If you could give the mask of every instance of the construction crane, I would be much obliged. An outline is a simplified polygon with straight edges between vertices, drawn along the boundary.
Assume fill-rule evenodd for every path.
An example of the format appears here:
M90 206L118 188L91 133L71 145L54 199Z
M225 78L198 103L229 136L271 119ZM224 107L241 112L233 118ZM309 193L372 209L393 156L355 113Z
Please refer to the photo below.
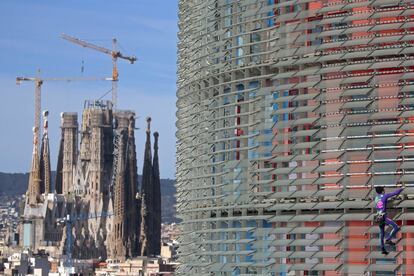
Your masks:
M122 59L127 60L132 64L138 59L134 56L126 56L121 53L118 49L117 44L117 40L112 38L112 50L90 43L68 35L62 33L61 37L66 40L73 43L77 44L83 47L93 49L95 50L111 56L112 58L112 63L113 67L112 72L112 102L114 109L116 109L117 103L117 83L119 79L119 74L117 64L117 60L118 58Z
M34 117L34 129L33 127L34 135L34 149L38 150L40 143L40 133L41 99L41 87L44 82L57 81L63 81L67 82L76 81L112 81L112 78L108 77L67 77L45 78L40 78L40 71L38 71L37 77L16 77L16 84L19 85L24 81L30 81L35 82Z
M91 214L84 216L81 215L76 217L73 217L68 214L66 217L58 219L56 223L67 226L66 227L66 248L65 246L67 256L67 260L66 267L70 269L73 267L72 251L73 249L73 241L72 230L75 223L81 221L87 221L87 220L99 218L104 217L109 217L113 215L112 213L107 213L103 212L99 214Z

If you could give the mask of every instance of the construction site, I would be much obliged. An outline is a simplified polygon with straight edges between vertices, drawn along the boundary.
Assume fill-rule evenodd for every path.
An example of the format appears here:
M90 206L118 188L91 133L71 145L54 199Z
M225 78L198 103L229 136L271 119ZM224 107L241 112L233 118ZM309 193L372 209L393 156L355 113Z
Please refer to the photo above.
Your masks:
M113 64L112 78L64 78L18 77L17 82L29 81L35 83L35 103L33 135L33 147L30 176L27 190L21 210L21 222L18 227L20 248L25 252L43 252L64 261L66 267L72 267L74 260L89 260L104 261L109 259L119 261L123 261L140 256L159 256L161 248L161 208L160 179L158 155L158 132L154 132L154 145L151 144L151 118L147 117L146 139L142 172L142 183L138 183L137 151L135 142L136 116L134 111L116 108L118 75L117 58L134 63L137 58L124 55L117 50L115 38L113 42L113 49L108 49L62 34L64 39L84 47L99 51L110 56ZM81 81L107 80L112 82L112 100L89 100L85 101L81 119L76 112L61 112L61 135L56 168L56 178L52 179L52 168L49 143L48 111L43 111L41 119L41 86L45 81Z

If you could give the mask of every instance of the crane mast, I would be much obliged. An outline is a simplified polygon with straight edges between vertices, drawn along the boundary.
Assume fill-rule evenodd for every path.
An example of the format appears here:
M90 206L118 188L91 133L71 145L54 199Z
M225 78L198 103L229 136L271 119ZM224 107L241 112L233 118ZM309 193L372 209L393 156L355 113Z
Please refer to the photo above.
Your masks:
M41 107L41 87L43 83L43 81L39 79L37 79L35 83L35 96L34 103L35 101L34 110L35 114L33 115L35 116L34 121L34 134L33 132L34 138L34 142L36 145L35 151L39 149L40 141L40 130L41 122L40 124L41 117L40 119Z
M73 266L72 252L73 250L73 241L72 230L74 226L75 223L81 221L86 221L92 219L111 217L114 214L110 213L103 213L105 212L98 214L88 214L85 216L80 215L76 217L72 217L69 213L66 217L58 219L56 223L61 224L66 226L66 241L65 246L67 258L67 262L66 265L68 268L72 268Z
M92 49L111 56L112 60L112 102L114 109L116 109L118 96L117 83L119 79L119 75L117 63L118 58L122 59L127 60L132 64L138 59L134 56L126 56L121 53L118 49L117 44L117 40L112 38L112 50L108 49L104 47L93 44L89 42L84 41L78 38L74 37L64 34L62 34L61 37L66 40L73 43L77 44L83 47Z
M34 111L34 126L33 130L34 140L34 152L38 152L40 144L40 132L41 126L40 122L41 118L41 89L44 82L57 81L64 81L68 82L73 81L112 81L112 78L108 77L67 77L45 78L41 78L39 70L36 77L16 77L16 84L20 85L19 84L24 81L31 81L35 83Z

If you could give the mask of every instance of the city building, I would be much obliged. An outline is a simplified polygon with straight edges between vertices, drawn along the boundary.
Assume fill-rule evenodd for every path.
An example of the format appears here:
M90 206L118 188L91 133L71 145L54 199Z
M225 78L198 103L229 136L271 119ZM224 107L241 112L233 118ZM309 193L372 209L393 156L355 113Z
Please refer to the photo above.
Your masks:
M47 255L29 255L25 253L16 253L11 255L4 264L4 275L28 275L45 276L49 276L50 267Z
M177 210L181 225L178 275L414 275L414 123L414 6L412 1L390 0L200 0L190 1L180 0L179 5L177 120ZM406 187L400 199L395 201L389 213L401 227L396 248L387 257L381 254L377 225L373 223L373 199L375 186L386 186L390 191L399 186Z
M116 262L109 260L105 263L99 264L101 265L94 270L94 275L112 275L116 276L127 275L142 276L157 276L161 275L168 276L173 276L176 264L172 263L168 263L164 261L160 258L152 257L137 257L137 258L123 262Z

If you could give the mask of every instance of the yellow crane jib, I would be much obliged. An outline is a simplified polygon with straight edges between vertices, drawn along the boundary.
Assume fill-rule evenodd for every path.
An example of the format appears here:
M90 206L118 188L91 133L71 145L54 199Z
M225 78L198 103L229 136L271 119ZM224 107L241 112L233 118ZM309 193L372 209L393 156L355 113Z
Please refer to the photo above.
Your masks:
M117 50L117 42L116 38L112 39L112 50L80 39L75 37L64 34L62 34L61 37L66 40L73 43L77 44L83 47L92 49L103 53L111 56L113 65L112 72L112 101L114 108L116 108L117 100L117 82L119 79L119 75L117 63L118 58L126 60L130 62L130 64L134 64L134 62L138 59L134 56L127 56L123 54Z

